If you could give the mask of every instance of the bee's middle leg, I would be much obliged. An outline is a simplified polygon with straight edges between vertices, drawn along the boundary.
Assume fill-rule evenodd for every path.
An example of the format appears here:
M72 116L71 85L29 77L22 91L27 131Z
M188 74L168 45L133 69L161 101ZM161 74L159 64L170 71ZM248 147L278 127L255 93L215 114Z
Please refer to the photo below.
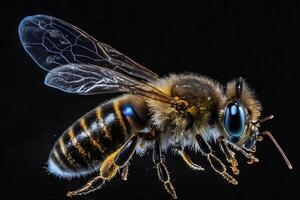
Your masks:
M184 149L184 146L183 148L180 144L180 146L176 146L175 148L177 152L181 157L184 162L192 169L198 171L203 171L204 169L204 168L194 163L191 158Z

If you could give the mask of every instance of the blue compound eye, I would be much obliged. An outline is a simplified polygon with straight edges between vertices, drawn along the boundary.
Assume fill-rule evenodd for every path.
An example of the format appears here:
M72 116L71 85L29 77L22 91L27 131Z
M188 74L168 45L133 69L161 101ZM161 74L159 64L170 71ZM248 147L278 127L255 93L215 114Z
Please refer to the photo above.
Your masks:
M251 137L250 137L244 145L245 148L248 149L252 149L256 142L256 138L257 137L253 136Z
M238 138L241 136L244 131L245 126L246 122L246 115L245 111L241 105L237 102L232 102L227 105L225 112L224 122L225 128L227 132L231 137Z

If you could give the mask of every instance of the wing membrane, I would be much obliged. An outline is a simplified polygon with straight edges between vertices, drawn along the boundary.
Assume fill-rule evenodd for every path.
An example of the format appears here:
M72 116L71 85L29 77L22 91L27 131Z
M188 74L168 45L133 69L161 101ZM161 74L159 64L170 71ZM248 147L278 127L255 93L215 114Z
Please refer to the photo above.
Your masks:
M29 16L23 19L19 26L19 33L20 39L26 51L35 61L40 67L48 71L63 65L74 64L86 64L99 66L123 73L130 77L134 77L136 79L147 81L153 81L160 77L148 69L135 62L123 54L106 44L99 42L95 39L80 29L64 21L50 16L42 15L36 15L34 16Z
M116 71L114 71L108 68L95 66L96 65L76 64L68 64L70 65L65 65L55 68L48 73L45 79L45 84L52 87L59 89L65 92L71 93L75 93L83 95L99 94L104 93L120 92L124 92L141 95L150 98L163 102L167 103L171 103L172 98L167 96L157 89L145 83L142 83Z

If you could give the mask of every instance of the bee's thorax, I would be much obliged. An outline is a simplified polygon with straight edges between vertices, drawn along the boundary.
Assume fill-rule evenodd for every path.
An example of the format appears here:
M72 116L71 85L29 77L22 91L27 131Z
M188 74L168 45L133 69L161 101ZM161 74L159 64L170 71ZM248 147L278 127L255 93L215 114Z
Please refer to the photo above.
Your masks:
M218 122L218 115L220 108L223 104L224 100L222 90L220 85L207 77L191 74L183 74L181 75L171 75L168 77L160 80L155 83L156 87L161 89L165 93L173 97L174 99L186 101L188 105L186 112L181 112L175 108L167 104L151 100L147 100L148 105L151 113L151 123L164 132L176 134L180 137L189 132L203 132L203 130L213 126Z

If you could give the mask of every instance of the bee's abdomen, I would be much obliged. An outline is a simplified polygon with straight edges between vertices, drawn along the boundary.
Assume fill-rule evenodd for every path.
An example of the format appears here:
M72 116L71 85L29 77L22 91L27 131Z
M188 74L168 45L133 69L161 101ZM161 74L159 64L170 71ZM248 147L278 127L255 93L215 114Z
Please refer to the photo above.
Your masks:
M116 99L99 106L91 111L78 120L70 127L65 131L55 144L50 154L49 163L49 171L54 174L63 177L73 177L88 174L98 169L102 161L111 153L121 146L132 134L134 129L142 128L144 122L135 112L136 106L130 103L125 103L121 99Z

